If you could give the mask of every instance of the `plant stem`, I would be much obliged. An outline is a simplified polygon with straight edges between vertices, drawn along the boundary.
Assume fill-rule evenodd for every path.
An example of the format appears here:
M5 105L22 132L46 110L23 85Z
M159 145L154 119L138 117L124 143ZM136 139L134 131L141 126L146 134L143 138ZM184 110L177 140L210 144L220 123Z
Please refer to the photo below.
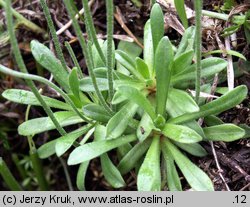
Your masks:
M46 19L48 24L49 29L51 33L52 38L54 43L56 52L59 59L64 69L68 72L68 68L66 64L65 58L64 58L62 50L60 46L60 43L58 37L56 33L56 30L54 25L50 14L49 9L45 1L46 0L40 0L41 5Z
M18 46L17 40L15 36L13 24L13 19L12 15L11 2L10 0L6 0L5 11L6 9L7 27L10 36L10 40L14 55L18 66L23 73L28 73L27 69L25 65ZM49 116L54 124L61 135L65 135L67 134L65 130L61 127L59 123L55 117L51 109L50 108L43 99L37 89L34 83L30 80L26 81L26 82L28 86L29 86L39 102L40 102L48 116Z
M202 0L196 0L195 3L195 10L196 14L195 21L196 25L195 42L196 61L196 81L195 86L196 94L195 99L197 103L199 102L200 90L201 81L200 83L201 75L201 38L201 13L203 2Z
M86 46L85 40L82 34L81 29L78 23L74 17L74 13L72 7L72 6L68 0L64 0L64 3L66 7L71 19L72 19L73 26L77 36L83 52L88 70L90 76L96 93L101 104L105 109L108 113L112 114L113 112L108 105L105 100L103 96L98 87L96 79L93 68L92 60L91 60L87 45Z
M43 167L40 159L38 156L37 150L34 148L30 150L30 158L32 163L33 169L35 173L36 177L37 178L40 190L44 191L49 190L48 184L43 171Z
M202 10L202 14L205 16L206 16L219 19L227 21L229 17L229 15L215 12L204 10Z
M67 183L70 191L74 191L74 190L70 176L67 166L64 160L60 157L58 157L59 160L63 168Z
M48 184L45 177L42 169L43 169L41 161L37 154L37 150L34 142L33 141L32 136L27 136L28 143L29 145L30 159L32 163L33 169L35 173L38 183L40 190L47 190L49 189ZM29 114L31 106L32 105L28 105L27 109L26 110L25 117L25 121L28 121L29 119ZM40 94L41 90L41 88L39 91Z
M111 102L112 99L114 95L113 78L113 39L113 32L114 28L113 23L114 25L113 12L114 9L113 4L113 0L106 0L107 21L107 57L106 61L107 69L107 74L109 89L109 101ZM112 105L111 106L112 108Z
M45 36L47 36L46 31L45 31L41 28L32 22L27 19L15 10L12 7L11 10L13 14L19 21L19 22L28 28L37 33L46 34ZM6 1L2 0L0 0L0 4L4 9L6 6Z
M98 41L94 25L90 9L88 5L88 0L82 0L84 10L85 24L87 28L86 30L89 38L92 40L104 64L106 63L105 57ZM75 19L74 16L73 18ZM72 17L71 18L72 20Z
M79 77L82 78L85 76L83 74L81 68L78 62L74 52L69 42L66 41L65 43L65 47L66 47L71 57L71 60L72 58L74 64L77 69Z
M0 64L0 72L10 75L15 77L20 78L31 81L31 80L40 82L46 85L47 85L59 93L64 99L72 108L79 116L80 117L85 121L89 123L90 122L92 122L89 120L81 114L75 105L65 92L53 83L46 79L42 77L25 73L20 72L12 70ZM62 135L63 136L67 134Z
M8 167L2 158L1 156L0 158L0 173L7 186L8 186L10 190L15 191L22 191L22 188L21 187L14 177L10 171Z

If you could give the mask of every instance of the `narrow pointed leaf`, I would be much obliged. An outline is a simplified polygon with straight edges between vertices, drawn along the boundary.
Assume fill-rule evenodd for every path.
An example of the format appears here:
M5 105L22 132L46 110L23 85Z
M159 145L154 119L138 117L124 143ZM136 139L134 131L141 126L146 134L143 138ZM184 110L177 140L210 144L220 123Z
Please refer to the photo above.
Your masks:
M79 81L77 73L77 69L75 68L73 68L69 76L69 82L70 88L74 96L80 100L80 98Z
M190 43L189 41L190 39L194 39L195 32L195 28L196 27L192 26L185 30L185 31L183 35L180 43L177 50L175 55L175 59L179 57L179 56L183 54L187 51L187 47L188 47ZM188 49L193 49L192 47Z
M152 120L154 120L156 117L155 112L153 107L147 98L138 90L132 87L128 86L123 86L118 88L119 92L128 99L135 103L144 109L144 111L148 113Z
M91 103L92 104L88 104L83 107L83 111L86 116L93 120L104 123L107 123L111 117L109 113L101 106L100 105Z
M143 61L140 57L136 57L136 68L139 73L144 77L142 78L149 79L150 79L150 73L147 65L144 60Z
M162 145L162 150L165 162L166 169L167 173L167 184L170 191L182 191L182 188L179 176L175 165L174 160L170 152L163 146Z
M185 29L188 27L188 21L185 8L185 4L184 0L174 0L175 7L180 18L183 25Z
M192 50L190 50L182 54L178 57L175 59L174 60L173 67L172 71L173 75L180 73L185 70L191 65L193 57L194 57L194 51Z
M50 141L44 144L40 147L39 147L37 151L38 153L39 158L44 159L45 159L55 154L56 153L55 151L55 147L57 140L57 139Z
M151 10L150 17L150 21L152 32L152 37L154 50L155 52L158 45L158 44L162 38L164 34L164 19L162 10L159 4L155 3L152 8Z
M150 134L152 130L153 129L155 128L152 120L148 114L146 113L144 113L138 126L137 131L136 133L138 138L140 141L141 142L145 140Z
M136 112L138 105L132 102L128 102L130 103L125 104L120 111L115 114L109 121L107 125L107 135L106 133L107 139L114 139L122 135L123 133L126 129L129 123Z
M125 52L118 50L116 50L115 57L118 62L122 65L133 75L137 78L143 80L143 78L141 74L136 70L136 66L135 61L130 58Z
M185 126L179 125L170 124L166 124L162 132L165 136L175 141L182 143L194 143L198 142L202 140L202 137L197 133L193 130Z
M227 62L224 60L220 58L210 57L212 58L207 58L201 61L201 68L202 66L201 74L201 78L209 77L215 74L220 72L227 67ZM172 77L171 82L175 87L182 88L193 87L195 82L195 68L196 64L194 64L181 73L177 74Z
M85 92L95 92L95 90L94 86L90 77L86 77L80 80L80 90L84 91ZM108 80L105 78L96 78L97 84L100 91L107 91L108 89Z
M2 94L3 97L11 101L22 104L30 105L41 106L40 102L38 101L33 93L29 91L18 89L6 89ZM45 101L47 105L53 108L56 108L64 110L72 110L71 106L63 102L49 97L43 96L42 97L44 101Z
M163 143L165 148L171 153L176 163L191 187L195 190L198 191L213 191L214 189L212 181L210 179L205 172L204 172L194 164L183 154L168 140L166 138Z
M174 117L179 116L185 113L191 112L195 112L199 111L199 107L190 95L186 92L185 91L172 88L169 91L168 100L167 102L166 109L168 113L171 117Z
M104 153L109 151L124 144L134 141L137 139L135 135L128 135L116 139L108 140L103 140L101 141L84 144L85 145L76 148L70 155L68 160L68 164L70 165L74 165L90 160L103 154Z
M18 132L20 135L27 136L32 136L46 131L51 130L56 128L54 124L49 117L44 117L40 118L37 118L29 120L21 124L18 128ZM84 120L73 112L57 112L53 114L55 115L55 117L58 121L62 127L79 123L82 123Z
M84 191L86 190L85 187L85 178L89 164L89 161L87 161L82 163L81 163L78 170L77 174L76 183L77 187L80 191Z
M119 171L116 167L112 162L108 156L107 153L106 153L101 156L101 164L103 173L105 178L112 187L116 188L120 188L125 186L126 184Z
M167 37L163 37L159 43L157 48L156 50L154 67L156 72L156 89L157 87L156 96L156 112L164 117L165 117L166 105L171 77L171 72L173 60L173 51L171 43Z
M31 51L33 55L37 62L53 74L55 80L67 91L69 91L68 76L68 72L64 70L64 69L60 62L54 55L51 50L42 44L35 40L32 40L31 43Z
M116 188L120 188L124 186L125 186L125 182L122 177L120 172L117 168L112 162L109 157L107 153L105 153L100 156L101 160L101 165L103 173L105 178L112 187ZM105 140L106 133L106 129L104 126L98 125L95 130L94 136L96 141L99 142L97 141Z
M140 56L141 52L142 52L142 48L138 46L135 42L130 42L120 40L118 46L118 50L125 52L133 61L136 57ZM129 75L129 71L122 65L118 62L117 63L117 71L118 71L124 74Z
M224 124L224 123L221 119L214 115L209 115L211 116L206 116L204 119L205 124L210 127L211 126Z
M186 122L211 115L215 115L227 110L235 106L240 103L246 98L247 94L248 91L246 86L245 85L241 85L217 99L204 105L200 107L200 111L199 112L187 113L182 115L175 118L168 119L168 123L173 123L177 124Z
M207 155L207 153L205 149L198 143L191 143L189 144L177 142L174 141L175 146L176 145L183 150L194 156L199 157L203 157Z
M144 28L144 43L143 58L144 60L147 65L150 72L151 77L152 77L154 69L153 67L154 63L154 49L153 45L152 34L150 20L148 20L145 25Z
M55 147L56 153L58 157L59 157L65 153L73 144L75 140L81 136L89 131L92 127L92 125L86 125L70 133L57 139Z
M118 168L122 175L126 174L127 173L131 170L136 166L136 164L146 152L149 147L151 143L151 139L147 139L137 144L123 157L118 166Z
M242 138L245 134L245 130L233 124L222 124L220 125L208 127L203 128L205 135L208 140L215 141L220 141L229 142L237 140Z
M160 140L159 136L155 136L148 151L144 160L141 166L138 174L137 181L138 190L141 191L160 191L161 189L161 179L160 160Z

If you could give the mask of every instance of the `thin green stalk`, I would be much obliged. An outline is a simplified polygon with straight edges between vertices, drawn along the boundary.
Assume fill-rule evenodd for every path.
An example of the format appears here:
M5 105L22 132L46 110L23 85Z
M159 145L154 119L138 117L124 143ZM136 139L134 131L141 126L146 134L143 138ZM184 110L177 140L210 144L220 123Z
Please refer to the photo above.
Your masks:
M0 72L10 75L15 77L20 78L31 81L31 80L40 82L46 85L47 85L52 88L59 93L62 97L72 108L79 116L80 117L85 121L89 123L90 122L92 122L89 120L81 114L75 105L65 92L53 83L46 79L42 77L35 75L33 75L16 71L10 69L0 64ZM62 135L63 136L67 134Z
M12 7L11 9L13 14L17 19L22 24L33 31L37 33L45 34L45 36L47 36L46 33L47 32L32 22L27 19L15 10ZM4 9L6 6L6 1L2 0L0 0L0 4Z
M213 18L220 19L226 21L229 19L229 15L221 13L215 12L204 10L202 10L202 14L205 16L212 17Z
M85 76L83 74L80 66L73 50L69 42L66 41L65 43L65 47L67 48L69 55L70 53L71 59L72 59L74 64L77 69L79 77L82 78Z
M113 39L113 32L114 28L113 23L114 25L113 12L114 9L113 4L113 0L106 0L107 21L107 57L106 61L107 69L107 74L109 89L109 101L111 102L112 99L114 95L113 78Z
M45 191L49 190L48 183L45 177L45 175L43 171L43 167L41 161L41 160L38 155L37 150L34 148L30 150L30 157L32 164L33 169L35 173L39 186L40 190Z
M82 0L84 10L85 24L87 28L86 30L88 34L88 36L93 42L100 56L103 63L106 63L105 57L98 41L94 25L90 9L88 5L88 0Z
M10 190L15 191L22 191L22 188L21 187L14 177L10 171L8 167L2 158L1 156L0 158L0 174L8 187L9 187Z
M44 172L43 174L43 169L41 161L37 154L37 150L34 142L32 138L32 136L27 136L27 138L29 146L30 151L29 149L30 158L32 163L33 169L37 179L40 190L47 190L49 189L47 180L46 180ZM29 113L31 108L31 104L30 106L29 104L26 110L25 117L25 121L28 121L29 119ZM39 91L40 94L41 90L41 88Z
M103 96L98 87L96 79L93 68L93 65L89 54L87 44L86 46L85 40L82 34L81 29L78 23L74 17L74 13L71 5L69 1L68 0L64 0L64 3L66 7L72 21L73 26L77 36L83 52L88 70L90 76L96 93L101 104L105 109L108 113L112 114L112 111L106 102Z
M61 50L59 39L56 33L56 30L51 17L49 9L45 1L46 0L40 0L41 5L46 19L47 21L48 26L51 33L52 38L55 46L56 53L64 69L68 72L68 67L67 67L65 59L63 55L62 48Z
M196 15L195 19L196 25L195 42L196 61L196 81L195 88L196 92L195 99L197 103L199 102L200 90L201 81L200 83L201 75L201 43L202 45L201 38L201 14L203 2L202 0L196 0L195 3L195 9Z
M10 36L10 40L14 55L19 68L24 73L28 73L27 69L22 58L15 35L13 24L13 19L12 15L11 2L10 0L6 0L6 4L5 11L6 9L7 28ZM39 102L40 102L48 116L49 116L54 124L61 135L65 135L67 134L65 130L61 127L59 123L55 117L51 109L50 108L43 99L37 89L34 83L30 80L26 81L26 82L28 86L29 86Z
M58 157L59 161L60 161L63 168L67 183L70 191L74 191L74 190L70 176L67 166L64 160L60 157Z

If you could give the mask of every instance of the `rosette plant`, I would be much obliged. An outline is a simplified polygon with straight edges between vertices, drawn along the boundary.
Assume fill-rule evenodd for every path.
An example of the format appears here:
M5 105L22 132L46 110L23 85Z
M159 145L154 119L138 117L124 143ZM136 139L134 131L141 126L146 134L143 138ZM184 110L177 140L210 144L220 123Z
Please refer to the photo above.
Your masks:
M116 189L127 185L122 176L135 170L137 181L137 186L139 191L158 191L167 186L170 191L182 190L177 166L193 190L213 190L213 184L209 177L200 168L190 161L187 154L201 157L206 155L205 149L200 145L200 141L233 141L241 138L245 135L245 130L233 124L224 124L216 115L235 106L240 103L246 98L247 90L246 86L239 86L207 104L201 96L197 101L185 90L197 88L196 68L197 64L201 64L200 78L209 79L226 68L227 62L220 58L211 57L200 61L196 59L197 63L193 61L195 54L194 39L198 31L195 27L191 27L186 30L177 49L164 34L164 20L162 10L158 4L154 4L151 11L150 19L146 24L144 30L144 47L142 57L140 48L128 43L120 42L116 51L112 37L113 29L113 1L107 0L107 41L99 40L98 41L87 1L83 0L86 30L88 34L87 42L83 37L78 23L74 17L75 13L74 6L66 0L64 2L70 16L85 58L89 76L84 76L78 64L70 45L66 43L76 67L72 69L67 67L59 47L56 49L59 61L47 47L36 41L31 41L31 51L37 62L52 73L56 82L59 86L42 77L28 74L24 71L18 73L0 64L0 71L26 80L29 84L37 81L45 84L57 91L65 101L59 100L40 95L33 87L33 92L16 89L8 89L2 94L6 99L23 104L43 106L49 116L29 120L21 124L18 129L19 135L32 136L53 129L57 129L61 136L46 143L38 149L39 158L46 158L54 154L60 156L69 151L68 165L80 165L77 176L77 185L80 190L85 189L84 184L85 175L90 161L95 158L100 157L102 171L109 184ZM74 131L67 132L62 128L74 124L83 125ZM41 1L48 23L50 19L47 7L44 0ZM205 119L202 127L198 123L198 119ZM205 91L209 89L209 82L205 87L200 88ZM54 34L53 40L56 46L58 40ZM53 25L49 24L51 33L53 37ZM7 14L11 13L10 9L6 6ZM54 112L49 108L54 108L60 111ZM12 24L10 17L8 23Z

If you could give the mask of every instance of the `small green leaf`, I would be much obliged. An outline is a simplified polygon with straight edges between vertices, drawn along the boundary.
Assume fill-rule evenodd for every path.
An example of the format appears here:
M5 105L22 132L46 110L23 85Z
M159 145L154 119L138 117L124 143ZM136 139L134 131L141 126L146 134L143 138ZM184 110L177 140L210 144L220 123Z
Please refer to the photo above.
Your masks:
M207 153L205 149L198 143L194 143L186 144L187 143L174 142L175 146L176 145L183 150L194 156L201 157L203 157L207 155Z
M115 114L109 121L107 125L107 139L114 139L122 135L123 133L126 129L129 123L136 112L138 105L132 102L128 102L130 103L125 104L120 111Z
M104 123L107 123L111 117L109 113L101 106L100 105L91 103L92 104L88 104L83 107L83 111L86 116L93 120Z
M116 188L120 188L125 186L126 184L121 175L119 171L116 167L112 162L108 156L107 153L106 153L101 156L101 164L103 173L105 178L112 187Z
M73 68L69 76L69 82L70 88L74 96L80 100L80 93L79 86L80 86L78 77L77 72L77 68Z
M185 8L185 4L184 0L174 0L175 7L180 18L185 29L188 27L188 21Z
M94 86L90 77L86 77L80 80L80 90L86 92L95 92L95 90ZM97 84L100 91L107 91L108 89L108 80L105 78L96 78Z
M170 191L182 191L182 188L179 176L174 163L174 160L171 154L166 148L162 146L162 150L165 162L166 169L167 173L167 184Z
M147 98L138 90L132 87L128 86L123 86L118 88L119 92L128 99L135 103L144 109L144 111L148 113L152 120L154 120L156 117L156 115L153 107Z
M165 136L175 141L182 143L194 143L198 142L202 140L202 137L197 133L193 130L185 126L170 124L166 124L162 132Z
M210 55L213 54L219 54L217 53L222 54L227 54L238 57L246 61L247 61L245 56L238 52L233 50L212 50L214 51L210 51L203 54L204 57L205 55L205 57Z
M39 158L44 159L45 159L51 156L56 153L55 151L55 147L57 140L57 139L50 141L44 144L40 147L39 147L37 151L38 153Z
M187 157L178 150L169 140L165 139L163 143L165 148L170 152L181 171L191 187L195 190L198 191L213 191L214 189L212 181L210 179L205 172L204 172L190 161Z
M227 110L235 106L240 103L246 98L248 90L246 86L242 85L235 88L219 98L200 107L200 111L199 112L187 113L182 115L175 118L172 118L167 121L169 123L173 123L178 124L183 123L203 117L205 117L211 115L215 115Z
M229 142L237 140L242 138L245 134L245 130L233 124L222 124L220 125L208 127L203 128L205 135L208 140L215 141L220 141Z
M112 162L109 157L107 153L105 153L101 155L101 165L103 173L105 178L112 187L116 188L120 188L124 186L125 186L125 182L122 177L121 174L114 164ZM105 140L106 133L106 129L104 126L98 125L95 130L94 137L95 137L95 141L99 142L97 141Z
M192 26L188 28L187 28L184 33L182 38L175 55L175 59L176 59L183 54L189 49L193 49L193 45L190 46L190 40L193 40L195 35L195 28L196 27Z
M206 116L204 119L205 124L210 127L211 126L224 124L224 122L219 118L213 115L209 115L211 116Z
M153 129L155 128L151 118L150 117L147 113L144 113L138 126L137 131L137 136L140 141L141 142L145 140L150 134L152 130Z
M116 50L115 57L118 62L122 65L133 75L138 79L143 80L143 78L141 74L136 70L136 66L135 61L130 58L125 52L118 50Z
M122 145L136 140L137 139L135 135L128 135L116 139L108 140L103 140L101 141L84 144L85 145L76 148L70 155L68 161L68 165L74 165L90 160L103 154L104 153L109 151Z
M227 67L227 62L224 60L220 58L210 57L212 58L207 58L201 61L201 68L202 66L201 74L201 78L203 78L208 77L220 72ZM196 64L194 64L181 73L177 74L172 77L171 82L175 87L182 88L186 88L190 86L193 86L195 82L195 70Z
M123 157L118 166L118 168L122 175L126 174L127 173L131 170L136 166L136 164L146 152L150 145L152 140L151 139L147 139L142 142L138 143Z
M150 73L147 65L144 60L143 61L140 57L136 57L136 68L139 73L144 77L142 78L149 79L150 79Z
M3 97L11 101L22 104L30 105L41 106L41 104L40 103L32 92L19 89L6 89L2 94ZM53 108L56 108L64 110L72 110L71 106L61 101L59 101L55 99L44 96L42 96L43 100L45 101L47 105Z
M141 166L138 174L137 181L138 190L141 191L160 191L161 189L161 179L160 160L160 138L159 136L155 136L146 155L146 156Z
M19 125L18 129L18 133L21 135L26 136L30 136L54 129L56 128L54 124L49 117L40 117L42 118L37 118L29 120ZM55 118L56 118L62 127L71 125L79 123L82 123L84 120L73 112L61 112L63 111L54 113Z
M166 107L167 113L172 117L180 116L181 115L185 113L190 113L199 111L199 107L190 95L186 92L185 91L172 88L169 91L168 99Z
M148 20L145 25L144 28L144 43L143 58L144 60L147 65L150 72L150 73L151 78L153 74L154 56L154 49L153 45L152 34L150 20Z
M141 52L142 52L142 48L138 46L135 42L130 42L120 40L118 46L118 50L125 52L133 61L136 57L140 56ZM129 71L122 65L118 62L117 63L117 67L116 67L119 72L124 74L129 75Z
M166 105L171 77L171 73L173 60L173 51L171 43L167 37L163 37L159 43L159 44L156 50L154 67L156 72L156 89L157 87L156 96L156 112L164 117L165 117Z
M174 60L172 72L174 76L175 75L182 72L183 71L184 71L189 67L190 67L191 64L194 56L194 51L192 50L190 50L182 54L176 58Z
M245 139L246 138L250 138L250 126L249 126L246 124L240 124L239 127L243 129L245 132L245 134L243 138Z
M87 170L89 165L89 161L88 161L81 163L78 170L77 174L76 183L78 189L82 191L85 191L85 178Z
M75 140L81 136L89 131L93 126L91 125L86 125L68 134L57 139L55 147L55 150L58 157L59 157L65 153L73 144Z
M31 43L31 51L33 55L37 62L53 74L54 78L65 90L69 92L68 76L68 72L64 70L63 66L61 64L58 59L57 60L51 50L42 44L35 40L32 40Z
M159 4L155 3L152 8L151 10L150 17L150 21L152 32L152 37L154 50L155 52L158 45L158 44L164 35L164 18L162 10Z

